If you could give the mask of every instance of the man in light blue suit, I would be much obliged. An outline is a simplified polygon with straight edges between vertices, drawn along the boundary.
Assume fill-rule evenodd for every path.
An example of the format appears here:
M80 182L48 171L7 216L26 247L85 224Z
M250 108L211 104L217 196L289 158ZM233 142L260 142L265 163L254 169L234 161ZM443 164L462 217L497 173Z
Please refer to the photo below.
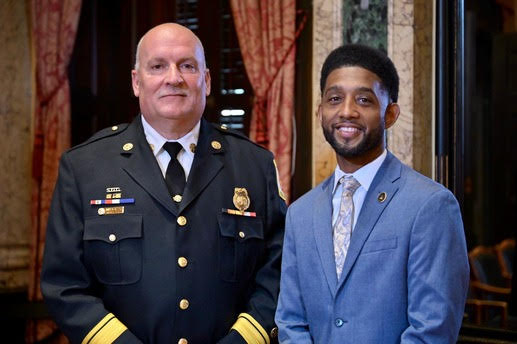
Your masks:
M327 58L322 68L320 85L322 93L318 114L326 139L335 150L338 164L333 175L291 205L287 214L282 263L281 287L276 317L280 343L455 343L461 324L468 285L469 270L465 239L459 206L451 192L441 185L423 176L402 163L385 148L385 130L394 124L400 112L397 104L399 81L396 69L390 59L380 51L359 45L348 45L336 49Z

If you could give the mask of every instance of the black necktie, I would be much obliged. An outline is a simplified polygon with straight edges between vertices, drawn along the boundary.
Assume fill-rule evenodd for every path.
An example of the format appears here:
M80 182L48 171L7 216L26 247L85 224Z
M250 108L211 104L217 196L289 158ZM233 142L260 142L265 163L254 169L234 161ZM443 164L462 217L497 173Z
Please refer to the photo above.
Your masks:
M180 202L176 199L182 200L181 199L186 182L185 174L183 168L177 159L177 155L182 148L181 144L177 142L166 142L163 147L167 151L171 158L166 171L165 180L170 193L175 201Z

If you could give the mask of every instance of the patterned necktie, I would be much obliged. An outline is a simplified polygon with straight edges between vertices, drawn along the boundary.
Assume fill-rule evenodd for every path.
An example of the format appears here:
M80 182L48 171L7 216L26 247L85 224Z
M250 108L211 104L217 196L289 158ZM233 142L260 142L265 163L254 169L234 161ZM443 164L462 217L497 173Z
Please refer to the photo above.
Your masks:
M333 229L334 252L337 276L338 280L340 278L351 238L353 217L354 215L353 194L360 185L360 184L352 175L342 177L339 182L343 186L343 190L338 217Z
M166 142L163 147L167 151L171 158L166 171L165 180L169 191L175 201L178 196L182 196L183 192L186 182L185 173L183 168L177 159L177 155L182 148L181 144L177 142Z

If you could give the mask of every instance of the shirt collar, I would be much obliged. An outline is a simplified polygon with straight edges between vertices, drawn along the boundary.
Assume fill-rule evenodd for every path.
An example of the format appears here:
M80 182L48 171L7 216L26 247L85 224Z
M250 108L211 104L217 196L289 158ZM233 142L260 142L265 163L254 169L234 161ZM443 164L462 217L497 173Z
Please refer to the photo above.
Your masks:
M383 152L378 158L365 165L353 173L351 174L361 185L367 192L377 172L384 161L387 155L387 151L385 148ZM337 165L334 174L334 182L333 193L334 193L340 180L342 176L348 175L339 168L339 165Z
M144 131L147 140L150 145L155 157L162 151L163 144L168 141L173 142L179 142L182 146L185 152L189 155L194 155L194 152L192 152L191 146L195 147L198 141L200 129L200 121L196 124L192 130L182 137L177 140L168 140L160 134L145 120L144 116L141 117Z

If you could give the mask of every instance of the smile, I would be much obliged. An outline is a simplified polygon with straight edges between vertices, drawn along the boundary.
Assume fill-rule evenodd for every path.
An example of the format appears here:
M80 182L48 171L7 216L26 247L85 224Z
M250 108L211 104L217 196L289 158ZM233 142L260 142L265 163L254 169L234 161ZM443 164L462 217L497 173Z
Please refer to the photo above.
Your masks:
M165 94L167 95L162 95L158 98L174 97L185 97L188 95L184 94Z

